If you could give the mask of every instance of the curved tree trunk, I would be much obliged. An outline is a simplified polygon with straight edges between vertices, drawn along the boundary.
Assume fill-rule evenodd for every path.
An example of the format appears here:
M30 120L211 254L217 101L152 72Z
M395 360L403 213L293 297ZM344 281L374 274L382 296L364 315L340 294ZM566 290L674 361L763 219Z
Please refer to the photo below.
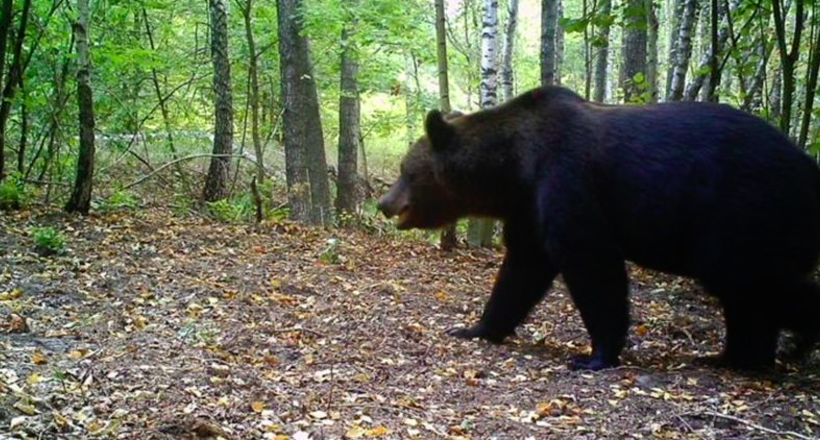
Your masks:
M225 0L209 0L211 20L211 52L214 69L213 85L215 94L215 122L213 154L205 184L203 197L205 201L214 201L228 197L228 184L231 172L231 158L226 155L232 154L233 134L233 117L231 79L228 40L228 12Z

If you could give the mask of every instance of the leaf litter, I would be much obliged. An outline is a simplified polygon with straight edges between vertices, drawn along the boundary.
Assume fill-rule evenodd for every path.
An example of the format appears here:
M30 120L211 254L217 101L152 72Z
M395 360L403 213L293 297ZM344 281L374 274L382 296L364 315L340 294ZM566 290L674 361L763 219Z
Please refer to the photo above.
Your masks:
M750 376L696 366L694 358L718 352L723 329L718 306L689 281L631 267L633 323L623 367L599 373L573 372L566 367L570 357L589 349L586 333L560 282L513 339L500 346L448 338L443 331L478 319L501 259L500 251L470 250L442 253L430 245L396 237L301 227L293 224L225 225L194 218L180 218L154 208L126 215L115 213L81 219L29 210L0 216L0 440L13 439L386 439L410 438L487 439L585 439L820 438L820 364L816 356L801 365L782 364L774 375ZM67 253L47 258L35 254L28 232L33 225L53 225L67 237Z

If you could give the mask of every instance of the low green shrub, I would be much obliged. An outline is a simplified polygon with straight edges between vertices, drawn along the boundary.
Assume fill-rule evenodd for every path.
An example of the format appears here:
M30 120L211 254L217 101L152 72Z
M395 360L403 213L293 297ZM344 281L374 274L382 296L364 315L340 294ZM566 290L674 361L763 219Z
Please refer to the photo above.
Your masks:
M31 235L33 239L35 247L35 251L41 255L47 256L65 253L65 239L61 232L52 227L36 227L31 230Z

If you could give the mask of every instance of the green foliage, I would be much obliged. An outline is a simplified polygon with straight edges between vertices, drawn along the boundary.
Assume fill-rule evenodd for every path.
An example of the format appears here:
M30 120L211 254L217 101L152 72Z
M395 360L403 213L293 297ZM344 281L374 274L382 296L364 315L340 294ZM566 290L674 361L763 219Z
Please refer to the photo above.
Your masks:
M46 256L65 253L65 239L61 232L52 227L35 227L30 232L35 247L35 251L41 255Z
M0 210L12 210L19 209L24 205L27 198L23 182L16 175L12 175L0 182Z
M253 207L247 198L238 200L222 199L215 202L211 202L207 204L208 213L214 218L219 221L227 223L238 223L249 220Z
M140 207L141 201L137 195L128 191L117 191L100 203L99 209L104 212L111 212L119 210L132 210Z

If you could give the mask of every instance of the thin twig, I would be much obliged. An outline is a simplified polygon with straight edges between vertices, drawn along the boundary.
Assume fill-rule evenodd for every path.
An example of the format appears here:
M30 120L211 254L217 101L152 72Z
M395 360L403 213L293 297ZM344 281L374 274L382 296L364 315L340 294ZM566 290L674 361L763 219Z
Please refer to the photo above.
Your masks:
M781 431L769 428L744 419L733 416L712 411L708 411L700 414L702 415L707 415L731 421L742 424L759 431L779 436L789 436L803 440L817 440L817 437L811 437L792 431Z
M256 161L244 155L230 154L216 154L205 153L201 154L196 154L183 157L166 163L124 187L123 190L129 189L144 182L168 167L177 164L181 162L199 158L209 157L210 158L222 157L235 158L241 158L256 164Z

